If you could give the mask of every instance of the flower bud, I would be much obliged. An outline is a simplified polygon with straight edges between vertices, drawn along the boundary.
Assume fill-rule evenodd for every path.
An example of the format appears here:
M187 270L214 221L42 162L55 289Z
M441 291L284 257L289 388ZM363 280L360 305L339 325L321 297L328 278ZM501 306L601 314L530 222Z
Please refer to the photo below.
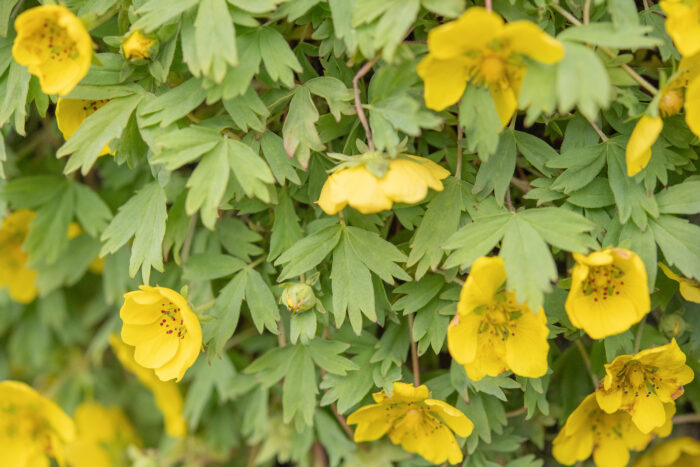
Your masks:
M285 304L288 310L295 312L299 312L303 310L307 310L311 308L316 304L317 300L311 286L305 283L292 283L287 285L280 299L280 303Z
M157 41L155 39L143 35L140 31L136 30L123 41L122 46L123 54L126 59L149 59L153 54L156 51L154 45Z

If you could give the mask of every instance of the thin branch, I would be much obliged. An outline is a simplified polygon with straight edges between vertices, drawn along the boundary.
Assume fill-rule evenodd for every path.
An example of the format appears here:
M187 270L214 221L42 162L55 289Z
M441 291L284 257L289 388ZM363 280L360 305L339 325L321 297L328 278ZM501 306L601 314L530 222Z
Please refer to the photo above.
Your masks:
M515 212L515 209L511 199L510 189L508 186L505 193L505 199L508 207L511 212Z
M197 217L198 216L194 215L190 217L190 222L187 235L184 242L181 252L181 259L184 264L189 257L190 251L197 222Z
M585 2L583 12L583 23L585 24L589 24L590 20L590 16L591 0L585 0Z
M595 389L597 388L599 383L597 376L592 372L590 359L587 352L585 348L578 338L574 343L578 349L580 353L590 377Z
M510 411L505 413L506 418L511 418L516 417L523 414L527 412L527 411L526 407L521 407L521 408Z
M605 135L595 121L594 121L587 116L583 115L589 123L593 128L599 136L603 142L607 141L608 139L607 135Z
M462 167L463 153L462 141L463 137L463 130L461 122L458 114L457 139L457 161L456 166L455 175L457 179L461 180ZM461 104L459 108L461 114Z
M574 16L559 5L555 3L554 3L550 5L552 8L558 12L563 16L570 22L575 25L581 25L582 23Z
M415 340L413 336L413 328L414 322L413 315L409 313L408 317L408 321L409 325L411 354L414 385L416 387L420 386L420 374L418 358L417 351L417 346Z
M510 181L511 185L515 186L517 188L525 193L529 192L532 188L530 184L527 180L523 180L515 177L512 177Z
M492 0L485 0L485 7L487 11L491 12L492 10Z
M283 347L287 345L286 335L282 323L281 319L278 323L278 345L279 347Z
M675 424L696 423L700 423L700 413L690 413L688 414L684 414L678 415L672 418L672 422Z
M362 66L354 77L353 82L354 100L356 112L361 123L365 131L368 145L370 151L374 152L375 149L370 128L362 107L362 104L360 98L358 82L374 65L379 59L379 55Z
M351 439L354 439L354 432L347 423L344 417L338 412L336 403L332 403L330 406L332 411L337 419L341 426Z
M634 350L635 354L639 352L644 328L647 317L647 315L644 315L644 316L640 322L638 327L634 345Z

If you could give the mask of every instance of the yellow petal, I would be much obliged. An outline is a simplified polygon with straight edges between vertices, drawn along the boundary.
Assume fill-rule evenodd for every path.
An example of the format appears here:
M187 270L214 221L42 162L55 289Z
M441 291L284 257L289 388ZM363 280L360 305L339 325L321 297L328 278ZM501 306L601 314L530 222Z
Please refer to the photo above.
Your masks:
M460 300L458 304L458 312L464 314L472 310L478 306L490 303L496 293L506 281L506 273L503 259L499 257L480 257L472 264L470 272L460 294Z
M472 433L474 426L473 424L466 415L454 407L440 400L431 399L427 399L423 402L430 408L431 413L438 416L443 422L459 436L464 438L468 436Z
M642 433L649 433L655 428L662 427L665 423L666 419L664 407L662 403L654 393L647 395L640 394L636 399L636 403L631 410L632 420Z
M547 371L548 366L547 359L549 348L547 337L549 333L546 323L545 311L541 308L536 316L528 309L522 310L522 315L517 319L510 322L510 334L506 340L505 360L508 366L515 374L531 378L538 378L544 375Z
M428 46L431 55L438 59L448 59L462 56L468 51L478 51L486 47L503 29L503 21L500 16L481 7L471 7L458 19L431 29L428 34Z
M417 66L417 72L424 82L424 95L426 106L431 109L436 111L440 111L458 102L464 93L466 88L468 73L468 69L470 62L467 58L462 56L446 59L439 59L431 55L427 55Z
M473 313L457 314L448 327L447 334L447 341L449 353L458 363L463 364L470 363L476 358L478 330L482 320L482 317Z
M392 208L392 201L386 197L380 187L378 178L372 175L364 166L361 165L346 169L342 169L330 175L323 188L318 203L325 212L330 215L335 214L347 204L364 214L375 213Z
M613 435L604 439L604 442L602 442L593 449L593 458L597 467L626 467L630 457L629 451L624 441L618 436Z
M180 381L188 368L190 368L199 355L201 348L201 334L199 340L188 334L185 338L181 340L179 347L175 355L169 361L159 368L155 369L156 374L160 380L165 381L176 379L176 383Z
M662 0L659 4L667 16L665 23L666 30L671 37L678 51L684 56L690 56L694 55L700 51L700 22L697 20L700 15L700 4L693 2L689 4L679 0Z
M485 376L497 376L507 369L507 366L504 359L505 349L505 344L500 337L493 336L489 333L483 333L478 335L477 344L477 356L473 361L463 365L469 378L474 381L478 381Z
M548 64L553 64L563 59L564 55L564 47L560 42L545 32L535 24L529 21L521 20L506 24L500 36L501 39L506 41L513 53L525 55L535 60Z
M347 419L347 423L352 425L357 424L354 434L354 442L360 442L377 440L386 434L392 425L395 416L400 415L394 410L387 410L389 407L382 404L374 404L360 408L351 414Z
M510 121L517 108L517 97L515 92L511 86L492 85L489 89L502 125L502 126L506 126Z
M625 297L610 297L604 303L601 301L595 302L593 296L582 296L574 298L568 297L565 306L571 321L579 323L589 336L594 339L600 339L624 332L641 319L638 315L637 308L633 302Z
M156 369L166 364L174 356L178 349L180 340L163 332L159 332L156 336L149 340L142 342L135 346L134 358L136 362L145 367Z
M635 175L643 169L648 163L651 157L651 147L657 139L663 127L663 120L659 117L649 117L645 115L637 122L626 147L626 157L627 173L630 177Z
M134 58L138 58L145 59L149 58L149 49L156 40L145 36L140 31L136 30L124 40L122 44L122 48L125 58L129 59Z
M428 170L417 163L412 161L401 159L392 159L390 163L389 169L384 177L379 180L380 188L387 198L391 199L394 202L399 202L411 204L417 203L425 198L428 192L428 183L432 183L432 176Z
M622 403L622 398L623 394L620 390L612 389L614 390L607 391L599 387L595 392L596 400L600 408L604 411L608 413L615 413L620 407Z
M685 281L680 284L679 290L681 295L685 300L696 303L700 303L700 286L695 282Z
M153 323L145 325L136 325L125 323L122 328L121 335L122 340L128 345L137 346L158 336L165 333L164 329L156 323Z
M695 77L689 84L686 89L685 100L685 106L686 114L685 118L689 128L696 136L700 136L700 77Z
M12 272L14 273L8 278L7 284L10 296L15 302L26 304L31 303L36 298L38 291L35 285L36 278L38 277L38 272L34 270L22 267Z

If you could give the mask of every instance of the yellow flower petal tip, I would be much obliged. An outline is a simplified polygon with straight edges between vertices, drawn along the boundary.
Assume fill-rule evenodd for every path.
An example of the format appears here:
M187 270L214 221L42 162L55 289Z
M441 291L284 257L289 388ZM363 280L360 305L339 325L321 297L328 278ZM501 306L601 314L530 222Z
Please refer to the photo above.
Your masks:
M152 391L156 405L163 415L166 434L175 437L182 438L187 434L186 422L183 416L184 401L176 383L172 381L162 381L158 378L153 370L141 366L134 358L134 348L124 343L116 334L109 335L109 341L113 351L124 368L133 373L143 385Z
M658 3L666 15L665 27L667 32L672 39L679 52L685 57L694 55L700 51L700 2L697 0L663 0Z
M545 313L541 307L536 315L530 309L527 303L518 303L514 292L505 291L506 273L503 259L496 257L481 257L474 262L469 275L461 291L457 313L448 328L447 337L448 349L452 357L459 363L463 365L470 379L475 381L487 376L496 376L509 369L518 375L534 378L543 376L548 369L547 358L549 347L547 340L548 332Z
M55 403L41 395L25 383L10 380L0 382L0 452L0 465L6 466L25 467L49 465L52 456L60 466L65 467L65 445L73 441L75 437L75 426L73 420Z
M626 147L626 163L628 176L634 176L647 166L652 154L651 147L657 139L663 128L663 120L659 117L652 118L645 115L637 122L634 128Z
M612 363L605 365L606 375L602 383L596 390L596 399L601 409L608 413L613 413L621 410L630 414L633 422L641 432L648 433L663 426L666 422L664 404L671 403L683 393L683 386L691 382L694 377L692 369L685 364L686 358L674 339L671 343L642 351L634 355L622 355L614 359Z
M632 467L691 467L700 465L700 441L687 436L665 441L655 446L636 459Z
M57 5L45 5L29 9L19 15L14 24L17 33L12 50L14 59L20 64L28 67L29 72L38 77L42 91L47 94L67 95L77 85L88 72L92 57L92 44L91 37L78 17L65 7Z
M441 180L449 176L449 171L428 159L410 155L403 155L389 161L389 167L385 175L380 178L371 173L364 165L341 169L331 174L324 184L317 204L329 215L335 214L348 205L364 214L375 213L390 209L395 202L413 204L422 200L427 196L429 187L436 191L444 190Z
M17 210L6 217L0 226L0 288L7 287L12 300L26 304L31 303L36 297L38 292L35 283L38 273L37 271L27 267L28 254L23 250L22 246L30 230L30 224L36 214L29 210Z
M641 451L648 445L655 435L662 437L669 436L671 429L671 418L675 412L674 404L664 404L666 424L662 427L646 434L640 431L632 421L632 417L628 413L621 411L609 414L602 410L598 405L594 394L589 394L571 414L553 442L552 454L559 463L566 465L573 465L577 462L583 461L592 455L595 465L599 467L624 467L628 464L630 457L630 451Z
M100 100L89 100L75 99L59 98L56 107L56 118L58 127L66 141L69 140L85 119L91 115L108 102L106 99ZM109 146L105 145L100 152L99 156L107 154L111 152Z
M192 311L185 298L178 293L168 288L142 285L139 290L124 294L125 301L120 311L120 316L123 322L121 338L127 344L135 347L134 358L143 367L153 369L160 380L167 381L173 379L180 381L188 368L192 366L199 355L202 343L201 325L197 317Z
M124 57L128 59L146 59L150 58L150 48L155 43L155 39L143 35L140 31L137 30L132 33L123 41L122 46Z
M141 442L137 436L132 425L122 410L117 407L106 407L96 402L83 402L76 410L74 414L76 429L76 439L66 447L66 458L70 467L108 467L129 465L126 456L127 448L131 445L140 446Z
M650 301L646 269L641 259L632 251L620 248L610 248L595 252L587 256L574 252L576 263L572 271L572 284L565 305L568 317L574 326L585 331L592 339L599 339L624 332L643 318L650 310Z
M524 56L548 64L556 63L564 57L564 46L530 21L517 21L506 24L499 15L480 7L471 7L460 18L432 29L428 36L429 53L419 64L417 70L425 85L425 101L428 108L438 111L456 103L461 97L468 83L486 86L490 90L503 125L507 124L516 110L519 91L526 68Z
M427 387L423 385L416 387L408 383L394 382L391 397L382 391L372 395L376 403L358 409L347 418L348 424L357 425L354 436L355 442L374 441L387 434L393 443L399 445L408 452L417 453L430 462L440 464L446 461L453 465L462 462L463 454L455 436L468 437L473 431L474 425L461 411L442 401L429 398L430 394Z
M659 265L665 275L669 278L679 283L679 290L681 295L685 300L696 303L700 303L700 282L692 279L685 278L673 272L669 267L664 264L659 262Z

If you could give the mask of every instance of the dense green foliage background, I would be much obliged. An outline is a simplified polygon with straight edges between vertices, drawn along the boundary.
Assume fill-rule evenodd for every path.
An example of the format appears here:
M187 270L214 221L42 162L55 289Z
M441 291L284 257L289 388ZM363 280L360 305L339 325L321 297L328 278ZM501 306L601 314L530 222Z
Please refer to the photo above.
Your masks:
M700 279L698 140L678 116L667 118L648 167L634 178L627 178L623 150L635 121L652 98L621 66L628 65L655 83L668 77L680 57L666 34L658 6L638 7L632 0L593 1L589 25L575 26L544 0L494 0L494 10L508 20L529 19L565 43L567 57L557 65L530 64L520 95L521 110L508 128L481 114L483 94L474 93L440 114L425 108L416 64L425 53L428 30L461 14L469 4L460 0L68 0L65 5L81 17L107 19L90 32L97 49L91 70L69 97L112 100L87 119L67 143L56 128L53 99L41 92L38 81L12 59L13 17L37 2L10 0L0 4L1 212L30 208L38 213L25 246L38 273L39 299L24 307L0 292L0 379L21 379L55 398L69 414L87 396L125 409L148 448L132 454L144 465L268 465L291 462L301 465L424 465L424 461L384 441L355 446L335 416L348 413L395 380L411 381L409 314L420 359L421 378L438 398L456 404L477 426L465 445L465 465L523 467L552 463L549 443L572 409L594 389L576 340L585 347L593 374L602 377L604 364L618 355L676 338L697 375L700 370L700 306L681 299L677 284L657 271L657 260L669 264L686 277ZM534 309L543 303L551 330L550 373L538 380L505 375L472 383L445 350L446 327L455 310L464 273L476 257L494 253L506 259L509 286ZM181 383L190 433L184 441L166 437L150 393L124 371L108 349L107 336L120 330L121 295L143 283L189 289L189 300L201 312L206 350ZM377 149L393 154L401 150L437 161L454 173L422 203L367 216L347 207L343 218L325 215L314 203L334 161L326 153L359 154L366 138L353 101L353 77L369 60L375 63L357 85ZM570 325L564 310L572 252L611 245L630 248L644 259L653 293L650 317L627 332L595 342ZM135 28L158 38L157 53L149 60L126 61L120 53L121 37ZM307 281L319 302L298 314L277 303L289 284ZM695 380L677 402L678 414L700 410L700 384ZM86 272L96 255L106 256L102 275ZM558 6L581 20L581 4L563 1ZM65 233L74 220L85 233L70 240ZM673 433L699 434L692 425L678 424ZM107 142L116 155L96 157Z

